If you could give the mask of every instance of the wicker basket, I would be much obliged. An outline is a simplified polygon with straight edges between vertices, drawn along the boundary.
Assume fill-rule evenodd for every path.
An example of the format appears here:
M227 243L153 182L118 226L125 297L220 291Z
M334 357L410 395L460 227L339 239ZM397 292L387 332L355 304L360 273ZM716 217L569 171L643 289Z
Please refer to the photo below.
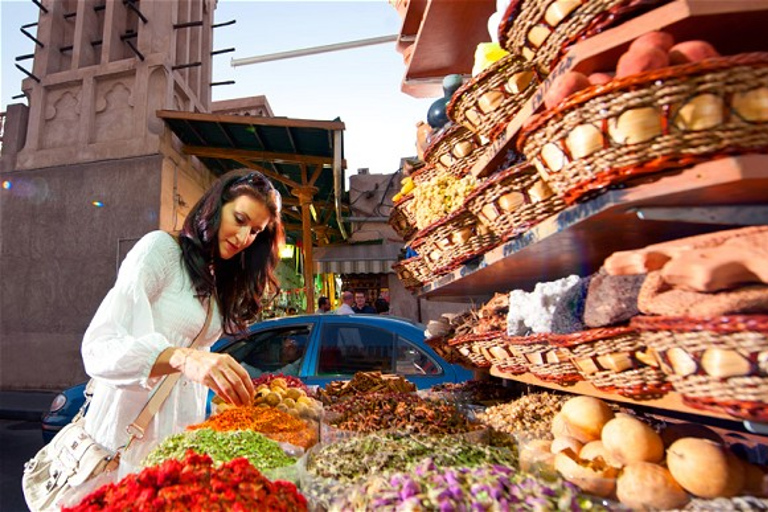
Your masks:
M470 259L485 252L489 248L497 244L499 240L486 226L482 225L472 213L466 207L459 210L425 228L415 236L419 254L423 256L427 266L434 275L441 275Z
M526 164L521 164L509 168L492 176L474 191L467 200L467 206L474 215L494 232L499 239L506 240L523 232L544 219L565 208L565 204L537 174L534 168Z
M462 364L466 366L478 368L489 368L491 364L486 355L482 350L483 347L488 345L489 336L484 334L483 335L469 334L470 335L457 336L448 341L449 346L460 353L464 360Z
M456 337L449 342L449 345L465 353L468 359L472 353L471 360L475 362L479 362L483 368L487 368L491 366L502 366L506 368L514 369L516 373L524 373L527 367L525 359L519 356L513 355L509 349L509 345L505 342L506 338L506 333L501 331L492 331L487 333L477 334L472 334Z
M499 41L501 46L513 54L520 55L535 65L542 74L547 75L567 52L578 40L590 37L610 27L615 26L632 17L664 3L669 0L579 0L572 2L564 2L560 0L512 0L502 18L502 22L499 27Z
M526 101L535 91L540 83L539 76L525 60L515 55L508 55L493 64L459 88L453 95L446 109L448 117L483 138L493 140L502 132L510 120L515 116Z
M412 173L411 176L415 185L418 186L422 184L426 183L437 177L439 173L444 171L432 165L424 165L417 170Z
M415 207L415 202L412 194L409 194L393 205L389 215L388 223L398 235L407 240L417 231L414 207Z
M483 153L484 151L477 136L471 131L459 124L453 124L436 137L426 149L424 155L425 161L439 170L461 177L467 172Z
M696 63L670 67L611 81L605 85L589 87L571 96L556 108L544 113L521 133L517 143L529 161L535 165L544 179L570 204L587 194L624 181L633 177L666 169L684 167L721 156L768 151L768 103L763 99L768 85L768 53L751 53L728 57L713 58Z
M652 348L663 370L676 391L682 395L684 401L693 407L727 413L735 417L757 421L768 421L768 315L736 315L710 318L664 317L634 317L631 324L641 332L642 342Z
M566 349L548 343L554 335L549 333L542 333L525 336L514 336L505 338L513 355L525 357L527 365L527 371L544 381L552 382L562 385L570 385L583 380L582 376L570 360L570 356Z
M430 274L424 262L423 258L419 255L414 257L402 260L393 265L392 267L398 277L406 288L410 290L420 287L429 280Z
M582 376L600 391L617 394L638 400L659 398L671 390L671 384L667 382L665 376L652 356L646 354L639 334L633 329L625 327L612 327L587 330L565 335L554 335L550 340L551 345L564 347L568 349L571 361Z

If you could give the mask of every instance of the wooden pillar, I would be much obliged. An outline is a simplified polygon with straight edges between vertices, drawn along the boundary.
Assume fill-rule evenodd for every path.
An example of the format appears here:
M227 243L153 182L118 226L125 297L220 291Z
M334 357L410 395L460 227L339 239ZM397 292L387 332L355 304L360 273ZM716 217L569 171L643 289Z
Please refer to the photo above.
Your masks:
M312 222L310 207L314 195L318 192L318 188L309 186L303 186L292 189L291 191L294 196L298 197L301 208L302 226L302 234L304 257L304 269L305 293L307 300L307 307L306 312L310 312L314 311L314 274L313 251Z

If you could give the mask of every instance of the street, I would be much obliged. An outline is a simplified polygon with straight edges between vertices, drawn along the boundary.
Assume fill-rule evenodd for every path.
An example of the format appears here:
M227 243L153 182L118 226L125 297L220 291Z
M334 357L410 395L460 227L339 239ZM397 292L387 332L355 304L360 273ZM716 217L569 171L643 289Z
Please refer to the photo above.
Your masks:
M26 507L21 488L21 481L24 463L32 457L44 445L41 434L40 423L35 421L0 419L0 445L2 452L0 459L0 512L27 512L29 508Z

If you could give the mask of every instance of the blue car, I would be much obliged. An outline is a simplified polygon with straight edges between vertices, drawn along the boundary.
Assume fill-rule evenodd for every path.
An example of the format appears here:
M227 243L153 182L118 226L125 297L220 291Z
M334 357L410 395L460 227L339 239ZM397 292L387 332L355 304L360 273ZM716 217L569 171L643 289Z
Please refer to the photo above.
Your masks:
M252 377L273 373L281 373L298 377L309 386L325 387L329 382L349 379L358 371L376 371L399 374L423 389L442 383L459 383L472 379L472 372L458 365L449 364L437 355L424 341L424 326L402 318L373 315L339 315L327 314L294 316L264 321L253 325L245 336L219 339L212 347L212 351L229 354L244 366ZM67 389L57 396L42 420L43 439L47 442L73 418L84 402L85 383Z

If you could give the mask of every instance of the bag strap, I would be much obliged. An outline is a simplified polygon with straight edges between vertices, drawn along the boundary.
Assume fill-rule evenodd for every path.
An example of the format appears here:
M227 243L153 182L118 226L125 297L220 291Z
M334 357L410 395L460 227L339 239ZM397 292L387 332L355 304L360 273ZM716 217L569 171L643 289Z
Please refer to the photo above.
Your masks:
M165 375L160 383L154 389L148 401L136 418L126 429L130 437L126 447L130 446L131 442L135 439L142 439L145 431L150 422L154 416L168 397L173 387L180 378L182 374L179 372ZM214 295L208 297L208 306L207 313L204 325L199 333L191 343L188 348L193 349L199 344L204 334L210 326L213 314L213 309Z

